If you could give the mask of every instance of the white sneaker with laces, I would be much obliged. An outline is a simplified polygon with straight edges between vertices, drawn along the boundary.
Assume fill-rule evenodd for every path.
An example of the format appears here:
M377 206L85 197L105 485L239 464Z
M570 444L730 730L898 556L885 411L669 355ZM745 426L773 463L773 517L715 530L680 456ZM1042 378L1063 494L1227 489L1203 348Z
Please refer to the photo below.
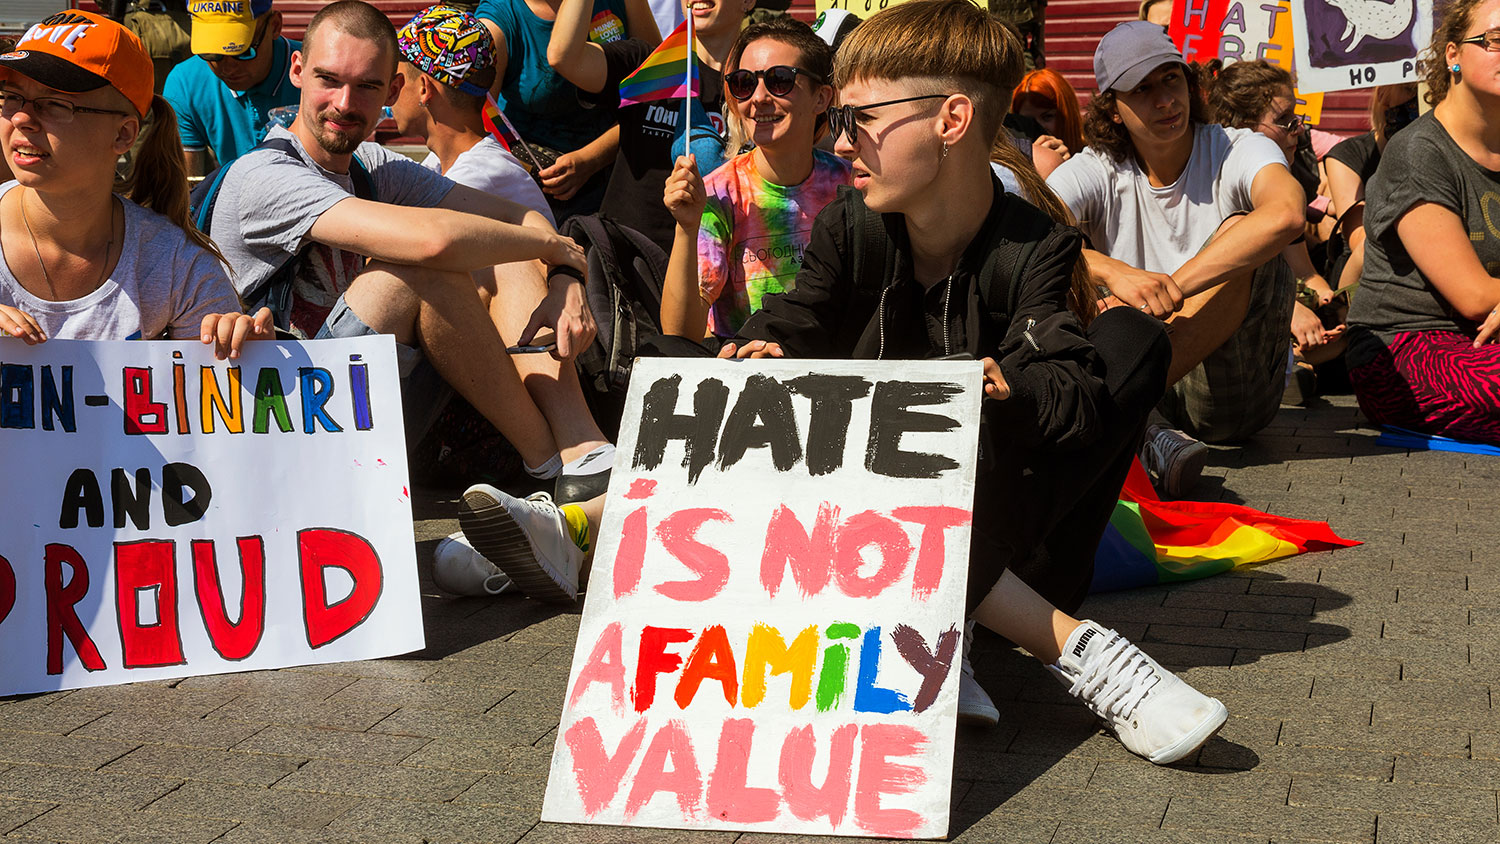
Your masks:
M584 552L573 540L565 517L547 492L538 492L520 500L486 483L469 487L464 494L458 517L464 534L475 549L508 576L515 586L527 595L551 601L566 602L576 601Z
M977 680L969 656L972 644L975 621L969 620L966 624L963 644L958 703L958 722L968 725L989 728L998 725L999 713L991 698Z
M1058 663L1047 667L1087 706L1110 725L1124 747L1160 766L1178 761L1204 744L1227 722L1227 710L1218 699L1207 697L1161 666L1118 633L1086 619L1070 634Z
M462 532L456 532L440 541L435 549L433 563L433 581L440 589L456 595L475 596L490 596L502 594L511 586L511 580L492 563L474 549Z
M1206 445L1181 431L1164 425L1149 425L1140 453L1143 465L1157 480L1161 492L1173 498L1179 498L1198 484L1210 452Z

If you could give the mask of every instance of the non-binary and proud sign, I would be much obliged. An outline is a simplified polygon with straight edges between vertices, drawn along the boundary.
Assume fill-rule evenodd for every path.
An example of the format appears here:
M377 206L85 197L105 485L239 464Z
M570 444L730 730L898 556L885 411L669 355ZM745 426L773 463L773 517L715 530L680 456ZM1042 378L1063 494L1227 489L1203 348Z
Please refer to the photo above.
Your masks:
M980 364L951 362L699 361L645 359L635 369L547 790L544 820L662 827L910 837L941 837L947 827L981 384Z
M250 343L235 361L216 361L201 343L50 341L35 347L0 339L0 464L6 468L0 508L0 695L385 656L423 647L402 419L393 346L388 336L307 343Z

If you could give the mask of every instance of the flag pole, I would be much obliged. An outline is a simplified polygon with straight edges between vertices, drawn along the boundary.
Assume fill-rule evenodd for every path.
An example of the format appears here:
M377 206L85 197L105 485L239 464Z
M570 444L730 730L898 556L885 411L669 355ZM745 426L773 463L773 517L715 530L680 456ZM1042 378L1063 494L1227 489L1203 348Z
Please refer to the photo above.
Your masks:
M691 116L690 111L693 87L692 83L695 58L694 45L694 25L691 7L689 8L687 18L687 50L684 89L685 93L684 102L684 149L685 155L691 155Z

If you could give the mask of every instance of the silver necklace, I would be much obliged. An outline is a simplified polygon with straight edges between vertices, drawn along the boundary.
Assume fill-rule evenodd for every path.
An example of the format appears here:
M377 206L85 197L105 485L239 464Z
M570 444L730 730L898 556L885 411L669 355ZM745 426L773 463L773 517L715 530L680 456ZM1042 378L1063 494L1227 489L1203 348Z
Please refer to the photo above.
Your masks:
M24 194L19 194L18 198L23 224L27 231L36 259L41 270L50 295L54 297L58 295L39 250L38 242L30 225L24 202ZM108 257L112 248L113 206L111 209L111 235L106 244L100 276L91 290L96 290L104 281L108 268Z

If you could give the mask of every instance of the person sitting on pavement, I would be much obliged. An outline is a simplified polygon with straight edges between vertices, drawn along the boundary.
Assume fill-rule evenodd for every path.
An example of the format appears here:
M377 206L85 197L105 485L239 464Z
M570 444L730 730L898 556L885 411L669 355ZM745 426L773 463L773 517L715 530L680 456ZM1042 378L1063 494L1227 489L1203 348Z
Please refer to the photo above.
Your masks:
M838 54L835 81L842 103L829 114L838 154L852 161L853 183L816 220L794 291L768 296L720 357L924 359L965 356L983 361L983 463L977 471L967 607L974 619L1037 656L1089 708L1108 722L1128 749L1160 765L1179 759L1199 748L1228 718L1223 704L1196 691L1111 629L1070 617L1088 592L1096 548L1143 433L1147 414L1163 392L1170 349L1161 323L1129 308L1111 308L1083 329L1067 305L1082 242L1078 232L1004 191L990 170L990 153L1022 66L1022 48L1012 31L966 0L915 0L876 14L850 35ZM1017 303L1009 315L990 304L997 295ZM880 214L884 234L870 234L869 214ZM986 288L985 279L1003 279L1010 293Z
M496 51L496 98L524 142L540 148L543 169L537 174L560 222L573 215L597 212L620 144L614 108L580 108L578 87L551 64L561 0L482 0L474 13L491 33ZM605 44L633 38L653 48L662 41L648 0L589 0L583 31L590 43ZM572 38L572 31L561 37Z
M701 168L714 169L723 158L724 122L719 112L725 95L721 68L755 0L682 0L683 8L693 19L699 91L693 112L709 123L692 125L692 146L685 146L684 108L680 98L633 104L619 109L619 151L599 210L639 231L670 254L675 238L675 220L662 201L665 184L675 165L674 149L692 152ZM633 38L600 45L587 39L587 6L584 0L561 0L548 56L555 70L577 86L594 108L615 108L620 81L635 71L654 49L653 45ZM717 161L709 167L710 152Z
M232 161L255 147L264 137L271 123L270 110L299 103L299 90L287 79L291 54L302 46L282 36L282 13L273 9L271 0L227 4L213 0L192 0L192 49L195 55L175 67L166 79L163 95L176 111L189 176L200 176Z
M1082 121L1076 92L1063 76L1054 70L1043 68L1026 74L1013 92L1011 107L1014 112L1036 121L1045 134L1034 143L1060 152L1062 161L1083 149Z
M1362 411L1374 423L1500 446L1500 346L1494 342L1500 327L1500 282L1492 270L1500 261L1500 238L1492 221L1496 169L1500 171L1500 77L1500 0L1459 0L1447 6L1433 36L1431 62L1426 69L1427 97L1435 107L1391 139L1367 188L1365 263L1361 286L1351 301L1348 372Z
M1308 129L1300 116L1295 113L1295 98L1292 77L1287 71L1264 60L1236 62L1221 70L1214 80L1208 99L1212 120L1224 126L1255 131L1274 141L1286 156L1289 166L1297 155L1299 142ZM1323 319L1313 308L1330 303L1336 293L1316 268L1309 253L1305 237L1300 237L1282 250L1282 256L1296 276L1299 287L1313 292L1318 298L1309 303L1294 299L1291 333L1296 365L1309 373L1312 366L1332 360L1344 353L1346 325L1339 323L1325 327Z
M1054 171L1047 181L1072 212L1092 246L1084 251L1092 278L1118 301L1169 323L1173 355L1161 416L1150 426L1141 458L1165 494L1178 498L1196 483L1208 454L1203 442L1240 441L1266 426L1278 410L1284 387L1295 278L1279 254L1304 229L1304 192L1288 170L1284 153L1273 141L1248 129L1229 129L1206 121L1197 78L1160 26L1141 20L1118 25L1102 38L1094 55L1098 94L1089 103L1085 125L1089 147Z
M504 198L551 218L551 211L539 187L513 155L488 134L481 119L487 90L494 78L494 55L488 31L470 14L449 6L435 5L417 14L398 32L399 72L405 80L392 111L401 135L423 138L431 152L423 165L463 185ZM524 354L510 358L530 394L544 411L556 437L565 442L602 442L606 439L583 401L575 366L545 354ZM506 587L510 580L475 549L461 531L441 541L434 554L434 582L454 594L494 594ZM515 278L506 268L490 267L473 272L483 298L492 304L492 315L503 336L519 335L529 314L524 308L500 307L499 286L529 282L537 287L531 297L540 302L545 293L539 273ZM600 446L586 455L597 493L612 461L613 447ZM476 486L469 494L479 497L495 487ZM484 574L478 580L455 575L478 570ZM577 493L554 499L564 502Z
M555 357L569 361L593 338L594 324L583 297L584 256L579 246L556 232L541 213L451 180L379 145L362 143L385 107L395 102L403 86L396 32L382 11L360 0L342 0L320 10L307 29L303 49L291 57L291 80L302 90L299 111L290 128L273 127L264 146L231 164L218 187L209 227L231 266L242 295L254 302L269 287L280 327L309 338L393 334L402 375L409 448L422 441L454 390L515 447L530 475L557 479L557 500L543 492L494 516L511 532L522 530L521 541L507 548L509 568L537 570L558 560L580 565L589 526L603 506L602 452L613 449L600 437L578 434L584 399L560 389L530 389L522 380L506 345L530 343L541 326L555 329ZM471 273L495 267L492 290L482 291ZM354 169L366 174L376 196L361 199Z
M1363 271L1365 237L1364 219L1366 187L1378 168L1382 154L1392 136L1418 117L1417 88L1415 84L1376 86L1372 92L1369 111L1371 131L1343 140L1330 150L1324 160L1331 206L1338 219L1340 254L1330 256L1329 270L1340 287L1350 286L1358 282Z
M833 154L814 149L814 138L832 101L832 50L804 24L785 16L746 27L728 55L724 80L738 117L756 148L730 160L702 179L691 156L680 157L666 185L664 201L678 223L663 290L661 326L664 333L701 340L708 333L724 339L732 337L768 293L784 292L793 286L814 217L833 199L837 186L849 184L849 164Z
M152 61L137 37L119 24L93 13L68 11L54 15L28 30L16 49L0 55L0 150L16 176L0 187L0 334L34 345L52 339L114 340L199 338L215 345L219 358L237 356L244 340L270 338L269 312L245 317L217 250L187 219L188 193L171 106L154 94ZM115 162L136 142L146 114L155 115L135 163L134 183L118 183Z

